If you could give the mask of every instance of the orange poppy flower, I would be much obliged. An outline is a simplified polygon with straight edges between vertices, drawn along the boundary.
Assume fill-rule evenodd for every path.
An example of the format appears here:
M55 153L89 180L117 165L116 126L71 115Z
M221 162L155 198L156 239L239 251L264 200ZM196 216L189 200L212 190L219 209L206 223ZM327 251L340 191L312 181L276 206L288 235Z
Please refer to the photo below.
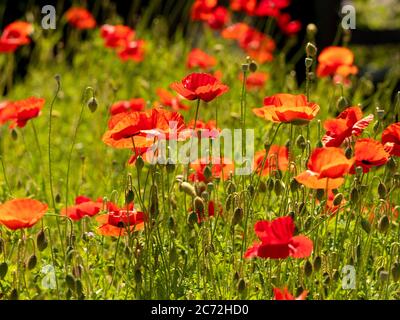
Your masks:
M257 5L257 0L230 0L230 7L232 11L243 11L250 15L254 15L253 14Z
M102 203L98 201L93 201L89 198L82 196L78 196L75 200L75 205L70 207L64 208L61 211L61 215L66 216L70 218L75 221L81 220L84 216L88 216L91 217L99 213L101 209L102 205Z
M286 287L282 289L282 290L278 288L273 288L274 294L274 299L277 300L305 300L308 294L308 291L304 291L296 298L291 294L289 292L287 288L288 287Z
M221 35L223 38L228 39L238 40L242 38L243 38L247 31L247 30L251 28L248 24L244 23L236 23L222 30Z
M191 19L194 21L203 20L207 20L210 16L211 15L213 10L217 5L218 1L216 0L195 0L195 1L192 6L191 11Z
M362 119L363 114L361 110L358 106L353 106L355 107L350 107L341 112L337 118L335 119L326 120L324 123L324 127L327 132L322 139L324 146L331 147L339 147L343 142L347 138L351 137L352 135L359 136L374 118L373 113Z
M161 88L156 89L156 93L160 99L160 102L156 102L156 106L160 105L162 106L169 107L174 111L184 110L188 110L189 108L190 107L181 102L182 98L179 96L175 96L165 89Z
M20 21L16 21L6 26L0 38L0 52L7 53L13 52L20 46L24 45L29 44L31 40L30 40L29 36L33 31L33 25L27 22Z
M206 73L192 73L187 76L180 82L171 83L170 87L174 90L179 94L189 100L195 100L200 99L206 102L208 102L221 95L225 93L229 90L229 87L221 83L218 79L211 75Z
M10 128L20 127L20 128L24 127L29 120L38 116L45 103L45 99L41 98L33 97L29 97L29 98L12 102L7 107L14 111L14 115L10 118L12 122L10 125Z
M363 172L366 173L373 167L377 167L383 165L389 160L390 154L384 150L384 146L380 142L370 138L364 138L356 141L354 150L355 158L355 162L354 166L351 171L351 173L355 173L355 168L359 166L363 168Z
M131 60L136 62L140 62L144 60L145 50L145 41L143 40L134 40L127 43L126 44L118 53L119 58L123 61L126 61Z
M120 113L132 111L143 111L146 105L146 101L142 98L137 98L135 99L131 99L128 101L119 101L115 103L111 106L110 111L111 115L115 115Z
M344 181L343 176L349 172L354 163L354 159L347 159L342 149L333 147L325 147L323 148L318 148L313 151L308 163L308 170L295 177L296 180L307 187L314 189L335 189L342 185Z
M315 102L308 102L306 96L301 94L300 95L284 94L277 94L270 97L266 97L264 100L264 106L261 108L256 108L251 111L257 116L276 123L291 123L297 125L302 125L306 124L316 116L320 108Z
M131 233L132 232L143 230L144 226L144 222L146 218L144 212L138 212L133 208L126 210L120 210L116 212L112 211L105 215L101 215L96 218L97 222L101 223L101 226L97 228L97 233L104 236L112 236L116 237L120 236L124 236L128 234L127 229L129 228Z
M385 150L391 155L395 156L400 157L400 122L393 124L389 126L383 131L382 136L382 142L384 145ZM0 116L0 120L1 122L1 118Z
M264 176L270 174L271 171L278 170L285 171L288 169L289 159L289 154L288 150L285 146L271 145L269 150L268 155L264 163L264 167L261 169L266 153L266 149L262 150L255 153L254 160L254 168L257 173L261 171L261 175Z
M234 172L234 165L231 159L223 158L218 158L214 157L211 159L204 159L206 158L198 159L195 163L191 163L190 166L195 172L189 175L189 181L202 181L207 183L211 181L216 178L220 178L226 180L229 178L230 174ZM207 166L211 166L211 176L207 178L204 174L204 171Z
M93 16L87 9L80 7L73 7L68 10L65 15L68 22L70 24L76 28L83 30L86 29L92 29L96 26L96 22Z
M350 49L343 47L331 46L324 49L321 53L318 58L317 76L322 77L338 75L345 77L351 74L358 74L358 68L353 65L354 59L354 55Z
M101 36L105 42L105 46L109 48L114 48L125 47L127 43L133 40L135 36L135 31L128 26L120 25L109 25L107 24L102 26L100 30Z
M13 104L8 101L5 101L0 103L0 125L3 125L14 117L16 112L15 107Z
M195 48L189 53L187 61L187 68L192 69L194 68L207 69L214 67L217 63L217 62L216 58L212 56L197 48Z
M265 84L269 77L269 74L265 72L256 72L249 74L246 78L246 88L249 90L255 90L263 88ZM243 73L240 73L239 77L240 81L243 81Z
M36 224L43 216L46 212L48 208L47 204L42 203L36 200L24 198L22 199L14 199L6 202L0 205L0 225L3 225L12 230L15 230L25 228L29 228Z
M135 148L150 147L154 142L154 137L159 137L169 139L174 137L170 135L176 134L177 139L186 128L182 115L176 112L172 112L164 109L156 108L146 111L126 113L121 113L116 115L111 118L112 123L109 122L109 129L103 136L103 142L115 148Z

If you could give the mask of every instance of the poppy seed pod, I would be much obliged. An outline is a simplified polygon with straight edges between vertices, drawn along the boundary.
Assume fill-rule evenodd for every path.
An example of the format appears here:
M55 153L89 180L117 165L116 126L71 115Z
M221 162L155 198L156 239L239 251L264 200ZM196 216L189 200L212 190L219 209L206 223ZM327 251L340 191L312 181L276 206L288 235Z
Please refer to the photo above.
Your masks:
M98 104L97 100L94 96L92 97L91 97L87 103L87 105L91 112L93 113L97 110Z
M306 51L307 57L315 57L317 53L317 47L313 44L314 43L308 42L306 46Z
M249 64L247 63L245 63L241 65L242 70L245 74L249 69Z
M384 233L388 230L390 226L390 222L388 216L385 215L381 217L378 223L378 230L383 233Z
M254 73L255 72L257 71L258 67L256 62L255 61L251 61L249 65L249 70Z
M196 197L196 193L195 189L190 183L186 182L182 182L180 185L180 190L187 194L188 195L192 197Z

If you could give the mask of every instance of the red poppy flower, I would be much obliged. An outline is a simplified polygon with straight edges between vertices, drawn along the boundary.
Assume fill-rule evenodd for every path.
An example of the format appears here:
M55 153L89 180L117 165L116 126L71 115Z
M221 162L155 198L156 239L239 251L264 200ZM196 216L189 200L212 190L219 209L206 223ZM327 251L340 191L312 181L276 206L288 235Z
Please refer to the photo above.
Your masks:
M127 229L129 228L131 232L139 231L144 228L145 214L142 212L138 212L133 208L126 210L120 210L116 212L110 210L109 214L99 216L95 219L102 224L97 230L100 235L107 236L115 236L113 237L123 236L128 234Z
M222 6L218 6L218 7L214 9L208 17L206 22L211 29L216 30L220 30L229 22L230 18L229 12L226 8Z
M216 178L220 178L226 180L229 178L230 174L234 172L234 165L231 159L223 158L218 158L214 157L211 159L207 159L205 158L199 159L195 162L190 164L190 166L195 172L189 175L189 181L202 181L207 183L211 181ZM211 167L211 176L207 177L203 174L206 167Z
M26 22L20 21L16 21L6 26L0 38L0 52L7 53L13 52L20 46L24 45L29 44L31 40L30 41L29 35L33 32L33 28L32 24Z
M223 211L223 207L221 203L218 202L217 207L218 207L218 211L216 212L214 200L210 200L208 203L207 208L207 212L201 212L200 210L196 210L196 213L198 218L198 222L199 224L207 220L208 217L214 217L216 213L222 216ZM190 208L189 211L192 211L193 209L194 208Z
M196 137L198 137L198 133L200 132L201 134L201 138L214 138L218 137L218 136L221 131L221 129L217 128L216 125L216 121L214 120L209 120L208 122L204 122L200 120L196 120L196 127L194 128L195 121L194 119L190 121L189 121L187 125L188 128L193 129L193 127L196 132Z
M155 108L147 111L126 113L118 114L112 117L113 122L111 128L109 122L109 129L103 136L103 142L115 148L135 148L150 147L154 142L154 137L169 139L174 139L174 134L176 139L180 138L181 133L186 130L183 117L181 114L158 108Z
M256 152L254 158L254 168L257 173L261 171L261 175L264 176L270 174L270 172L278 170L285 171L288 169L289 159L289 153L287 148L283 146L272 145L269 150L268 155L264 163L264 167L261 168L265 157L266 151L265 149L260 151Z
M21 128L24 127L29 120L38 116L45 103L45 99L41 98L33 97L29 97L29 98L12 102L5 108L10 108L11 112L15 112L12 116L8 116L11 121L10 128L14 128L17 126Z
M296 258L305 258L311 255L313 248L313 242L307 237L302 235L294 236L295 225L291 217L289 216L278 218L272 221L260 221L255 224L254 229L258 237L262 241L256 243L246 251L245 258L251 258L255 257L277 259L284 259L289 257Z
M287 35L294 35L298 33L301 29L302 26L300 21L296 20L291 20L291 16L286 13L284 13L279 15L277 19L277 23L282 32Z
M182 98L179 96L175 96L165 89L161 88L156 89L156 93L160 99L160 102L156 102L156 106L160 105L162 106L169 107L174 111L184 110L188 110L189 108L190 107L181 102Z
M255 90L263 88L265 84L269 77L269 73L258 71L260 72L256 72L249 74L246 78L246 88L249 90ZM239 78L242 82L243 80L243 73L240 73Z
M15 230L25 228L29 228L36 224L43 216L46 212L49 206L36 200L30 199L14 199L1 204L0 205L0 225L3 225L12 230Z
M131 99L128 101L119 101L115 103L111 106L110 111L111 115L115 115L120 113L134 111L143 111L146 105L146 101L142 98L134 98L136 99Z
M207 69L214 67L217 63L217 61L215 57L209 55L203 51L197 48L195 48L189 53L187 61L187 68L192 69L194 68Z
M128 26L120 25L106 25L101 26L101 36L105 41L105 46L110 48L114 48L125 47L127 43L131 42L135 36L135 31Z
M266 16L278 18L280 14L280 10L287 7L290 3L290 1L288 0L261 0L254 12L255 16Z
M286 286L285 288L281 289L277 288L273 288L274 294L274 299L277 300L305 300L307 296L308 292L306 291L304 291L296 298L291 294L289 292Z
M257 4L257 0L230 0L230 7L232 11L243 11L250 15L253 15Z
M318 148L313 151L308 163L308 170L295 177L296 180L307 187L314 189L335 189L342 185L344 181L343 176L349 172L354 163L354 159L347 159L342 149L333 147L325 147L323 148Z
M87 9L79 7L73 7L68 10L65 15L68 22L70 24L75 27L79 29L92 29L96 26L96 22L93 16Z
M316 116L320 108L315 102L308 102L306 96L301 94L300 95L284 94L276 94L276 95L264 98L264 107L253 109L254 114L257 116L276 123L291 123L299 125L306 124Z
M327 132L322 139L324 146L331 147L339 147L343 142L347 138L351 137L352 135L359 136L374 118L372 114L364 118L361 109L357 106L353 106L355 107L350 107L341 112L337 118L335 119L326 120L324 123L324 127Z
M194 21L203 21L208 19L212 13L213 9L217 6L218 1L216 0L195 0L195 1L192 6L191 11L191 19Z
M354 166L351 171L351 173L355 173L355 168L359 166L363 168L363 172L366 173L373 167L377 167L383 165L389 160L390 154L384 150L384 146L378 141L368 138L363 138L365 139L360 139L356 141L354 155L355 153L355 162Z
M146 153L151 150L153 146L147 147L137 147L136 149L132 149L133 153L133 154L128 161L128 164L131 165L135 165L137 159L140 155L143 159L143 160L149 162L146 156Z
M16 113L15 106L11 103L9 101L5 101L0 103L0 125L2 125L14 118Z
M253 28L248 28L244 33L242 37L238 39L239 45L248 55L259 63L262 64L273 60L273 52L276 47L276 45L273 39L266 35Z
M354 55L351 50L346 48L342 47L331 46L324 49L321 53L318 58L317 76L321 77L332 76L337 74L341 76L346 77L351 74L357 74L358 71L357 67L353 65L354 59Z
M226 39L229 39L238 40L244 37L247 31L251 28L248 24L244 23L236 23L226 28L221 32L221 36Z
M383 131L382 136L382 142L384 145L385 151L387 151L391 155L395 156L400 157L400 122L393 124L389 126ZM1 115L0 117L0 122L1 120Z
M145 41L143 40L135 40L127 43L118 53L118 55L122 61L126 61L131 60L136 62L140 62L143 61L145 53Z
M218 79L211 75L206 73L192 73L187 76L180 82L171 83L170 87L174 90L179 94L189 100L195 100L200 99L206 102L208 102L221 95L225 93L229 90L229 87L221 83Z
M91 217L99 213L101 209L102 205L102 203L98 201L93 201L89 198L84 196L78 196L75 200L75 205L70 207L64 208L61 211L61 215L66 216L70 218L75 221L81 220L84 216L88 216Z

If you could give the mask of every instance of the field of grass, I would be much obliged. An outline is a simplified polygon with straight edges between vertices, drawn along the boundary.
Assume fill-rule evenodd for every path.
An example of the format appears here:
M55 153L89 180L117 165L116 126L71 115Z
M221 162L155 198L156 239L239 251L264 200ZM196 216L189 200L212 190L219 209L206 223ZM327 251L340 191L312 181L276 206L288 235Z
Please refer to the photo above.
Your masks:
M143 62L122 61L112 49L105 47L99 27L82 31L60 20L55 30L43 30L37 19L31 39L34 45L22 46L13 53L0 53L1 87L9 89L0 101L16 101L33 96L46 99L40 115L29 120L24 127L9 128L10 122L2 124L0 110L0 299L275 299L273 288L286 289L295 297L307 290L306 299L400 299L399 159L394 153L385 151L386 159L377 165L366 159L363 165L372 164L368 173L354 167L355 173L343 172L344 183L332 189L327 178L326 188L312 189L294 179L309 168L307 164L314 150L322 147L325 120L334 118L347 107L360 105L364 117L373 114L374 118L358 137L351 134L339 148L351 159L356 156L354 150L357 139L369 138L381 142L382 132L390 125L399 121L400 97L392 92L400 78L398 66L393 65L383 82L376 86L366 77L348 76L344 85L336 84L332 77L316 77L317 55L309 54L311 74L307 83L298 85L292 70L294 65L284 57L293 38L279 35L287 45L273 52L273 61L257 63L233 40L226 39L202 22L191 21L186 35L179 30L169 39L163 17L153 20L150 28L132 26L136 31L135 38L146 41ZM245 176L210 177L206 182L187 180L186 164L151 164L137 160L135 165L128 165L133 148L118 149L104 143L102 138L108 127L111 106L118 101L143 97L148 111L160 100L156 93L158 88L163 88L176 95L169 85L200 69L189 70L186 63L189 52L196 47L215 57L216 65L201 72L220 73L220 81L229 87L228 91L209 102L199 101L198 121L215 120L219 129L254 129L254 152L276 145L287 147L289 164L285 171L274 168L265 176L256 170ZM312 253L303 258L245 258L246 252L258 239L253 227L260 220L271 221L280 217L290 217L295 225L294 235L303 235L312 241ZM279 93L304 94L321 108L314 118L304 124L274 122L255 116L253 109L262 107L264 98ZM1 219L6 201L24 198L34 199L49 205L45 215L33 227L11 230ZM109 200L125 210L133 200L136 211L144 213L144 221L139 231L125 226L113 236L100 235L98 217L110 215ZM100 211L94 216L85 216L76 221L62 214L81 195L99 201ZM244 85L239 75L250 76L255 65L258 71L269 73L265 86L251 90ZM12 70L24 56L30 59L26 77L11 82ZM197 101L181 100L190 108L179 111L186 123L195 118ZM355 64L365 60L366 53L359 49L355 51ZM112 15L106 21L111 25L121 23L120 18ZM210 200L218 209L212 217L208 213Z

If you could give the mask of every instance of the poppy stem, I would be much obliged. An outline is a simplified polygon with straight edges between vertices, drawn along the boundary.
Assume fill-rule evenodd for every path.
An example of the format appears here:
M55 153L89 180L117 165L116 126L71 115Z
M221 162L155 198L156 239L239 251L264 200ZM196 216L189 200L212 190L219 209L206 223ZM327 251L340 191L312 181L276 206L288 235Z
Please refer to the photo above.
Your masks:
M2 167L3 174L4 178L4 180L6 184L8 191L12 197L12 192L7 176L5 165L3 160L3 156L1 154L0 156L0 160Z
M198 114L200 106L200 99L197 99L197 103L196 107L194 123L193 128L193 132L197 131L196 130L197 122L198 118ZM187 181L189 178L190 167L191 159L191 154L193 142L193 137L191 137L191 141L190 145L189 156L187 167Z

